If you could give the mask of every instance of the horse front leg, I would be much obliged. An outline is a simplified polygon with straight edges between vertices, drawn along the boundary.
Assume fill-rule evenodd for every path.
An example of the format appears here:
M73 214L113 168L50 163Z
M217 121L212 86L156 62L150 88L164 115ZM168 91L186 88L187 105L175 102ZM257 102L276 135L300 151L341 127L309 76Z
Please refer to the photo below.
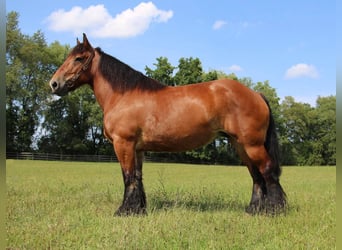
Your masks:
M119 141L114 143L114 148L121 166L122 170L123 177L124 183L124 195L122 204L115 213L114 215L119 216L124 216L136 214L146 214L146 196L144 190L142 179L142 170L143 152L136 152L134 143L125 141Z
M229 138L239 155L243 162L247 165L248 169L253 181L252 196L249 204L246 208L246 212L250 214L255 214L259 213L264 210L265 205L265 201L267 193L266 184L265 180L259 170L257 165L255 165L255 164L247 153L244 145L240 143L237 143L236 139L232 137Z

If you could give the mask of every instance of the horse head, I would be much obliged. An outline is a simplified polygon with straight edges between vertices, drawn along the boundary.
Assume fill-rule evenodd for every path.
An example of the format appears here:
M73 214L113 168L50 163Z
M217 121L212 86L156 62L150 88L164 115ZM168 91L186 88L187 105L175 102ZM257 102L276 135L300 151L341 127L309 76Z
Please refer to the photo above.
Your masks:
M92 82L90 71L92 61L95 55L95 51L90 44L85 34L83 34L83 40L82 44L77 38L77 44L72 50L64 62L57 70L53 76L49 83L53 93L60 96L66 95L70 91L72 91L84 84Z

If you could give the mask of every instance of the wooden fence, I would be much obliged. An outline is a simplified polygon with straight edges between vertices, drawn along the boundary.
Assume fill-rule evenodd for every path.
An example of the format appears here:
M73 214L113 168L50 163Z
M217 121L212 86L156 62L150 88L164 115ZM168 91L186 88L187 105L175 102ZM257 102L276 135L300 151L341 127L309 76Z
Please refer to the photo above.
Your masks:
M30 160L38 160L59 161L80 161L101 162L118 162L117 157L113 154L112 156L106 155L74 155L58 154L46 153L24 152L7 152L6 155L6 159Z
M48 153L26 152L6 152L6 159L29 160L36 160L59 161L67 161L90 162L119 162L115 154L111 155L76 155L58 154ZM192 159L182 159L175 157L171 154L150 154L147 152L144 157L144 162L172 163L198 164L213 165L218 165L216 164L225 165L230 165L228 164L222 160L222 161L209 162Z

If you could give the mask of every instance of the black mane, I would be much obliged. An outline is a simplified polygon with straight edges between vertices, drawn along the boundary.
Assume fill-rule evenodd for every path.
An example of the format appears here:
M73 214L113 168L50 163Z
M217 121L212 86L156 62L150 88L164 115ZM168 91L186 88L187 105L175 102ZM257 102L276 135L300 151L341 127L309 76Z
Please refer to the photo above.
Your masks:
M105 79L112 84L112 88L122 93L128 91L136 89L144 91L156 91L165 88L166 86L153 79L150 78L135 70L126 64L115 58L103 52L100 48L96 48L96 51L101 55L99 65L99 69Z

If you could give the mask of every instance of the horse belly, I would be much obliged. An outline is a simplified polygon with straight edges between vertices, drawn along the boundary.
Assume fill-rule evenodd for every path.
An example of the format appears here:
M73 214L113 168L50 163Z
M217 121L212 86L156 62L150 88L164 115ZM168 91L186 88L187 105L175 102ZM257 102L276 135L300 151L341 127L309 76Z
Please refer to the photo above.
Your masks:
M212 140L216 137L212 136L203 137L203 134L200 138L197 136L189 136L181 138L162 138L151 141L144 141L140 143L138 143L137 148L139 150L145 151L166 152L181 152L190 150L198 148L207 144L212 141Z
M145 151L149 151L180 152L195 149L207 144L211 142L217 136L217 132L209 126L195 127L189 127L185 128L181 127L173 127L172 129L160 130L155 126L155 129L148 132L143 133L140 140L137 145L137 148Z
M138 112L146 115L137 120L140 120L141 135L137 145L139 149L146 151L160 151L177 152L195 149L207 144L212 141L220 130L219 117L215 110L214 99L210 92L202 89L197 89L190 93L184 91L188 88L183 88L176 92L177 88L172 88L170 93L165 93L168 95L160 95L145 102L144 108L150 112Z

